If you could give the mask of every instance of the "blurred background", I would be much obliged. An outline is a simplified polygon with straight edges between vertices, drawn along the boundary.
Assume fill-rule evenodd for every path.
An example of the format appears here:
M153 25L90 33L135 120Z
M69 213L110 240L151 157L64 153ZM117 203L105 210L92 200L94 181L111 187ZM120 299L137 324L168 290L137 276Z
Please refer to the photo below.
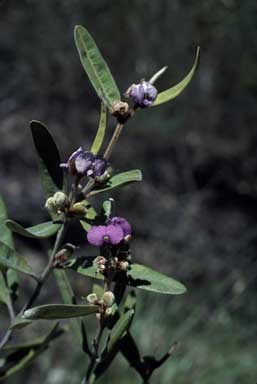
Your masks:
M118 215L129 218L135 233L132 245L132 259L154 267L184 282L189 289L186 295L174 297L138 292L138 306L133 330L143 354L163 355L176 339L181 343L177 352L153 377L152 383L243 384L257 383L256 262L257 234L257 3L253 0L156 1L61 0L6 0L0 2L0 161L0 192L5 199L10 217L28 226L41 222L47 218L28 121L35 119L44 122L55 137L64 160L80 146L89 148L97 128L99 113L99 101L81 66L73 39L74 24L82 24L91 32L108 63L121 91L125 91L131 83L150 76L166 64L169 68L158 84L160 91L180 81L192 66L197 45L201 45L201 63L193 82L175 101L138 113L126 127L112 157L113 164L117 171L142 168L144 182L113 193L118 205ZM29 368L10 379L7 383L79 384L86 367L85 358L68 335L61 338ZM140 383L139 379L120 355L102 383ZM39 271L45 263L46 255L42 251L43 245L35 241L24 241L16 237L17 247ZM42 294L41 302L61 300L52 279ZM77 296L86 295L90 289L86 279L71 275ZM30 281L24 280L25 295L31 291ZM1 332L6 324L5 313L1 311ZM37 324L30 332L37 336L42 330ZM108 137L112 134L114 120L110 117ZM79 233L80 241L86 246L86 240Z

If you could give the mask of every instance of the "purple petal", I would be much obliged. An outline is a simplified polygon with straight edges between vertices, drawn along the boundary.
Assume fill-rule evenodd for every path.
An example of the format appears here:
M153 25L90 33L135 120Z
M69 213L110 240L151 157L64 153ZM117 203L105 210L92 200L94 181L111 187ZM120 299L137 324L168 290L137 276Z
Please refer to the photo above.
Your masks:
M113 217L110 221L111 224L120 226L122 228L123 232L123 237L124 237L131 234L132 233L132 229L130 223L125 219L121 217Z
M107 161L103 158L100 156L96 156L95 161L93 163L93 174L96 178L96 176L102 176L105 171L107 167Z
M106 226L92 226L90 230L88 231L87 235L87 239L90 244L96 246L102 246L105 240L105 236L107 235Z
M93 158L91 153L89 152L82 152L84 153L80 153L75 159L75 168L78 173L82 175L86 175L88 171L91 167Z
M108 237L108 242L112 244L113 245L120 243L123 240L124 236L121 226L117 225L109 224L106 228L106 234Z

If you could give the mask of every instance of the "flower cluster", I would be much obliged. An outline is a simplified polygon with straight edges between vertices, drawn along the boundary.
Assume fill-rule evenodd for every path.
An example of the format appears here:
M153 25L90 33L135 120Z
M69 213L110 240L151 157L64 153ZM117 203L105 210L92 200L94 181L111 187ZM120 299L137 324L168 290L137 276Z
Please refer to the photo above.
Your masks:
M96 155L88 151L84 151L81 147L71 155L66 163L59 164L62 167L68 169L69 173L74 176L81 177L85 176L89 176L93 178L98 177L103 175L107 168L108 163L102 156Z
M126 219L119 217L114 217L109 219L106 225L92 226L87 235L88 242L92 245L97 246L101 246L104 244L108 244L115 245L120 243L126 237L131 235L132 231L131 225L129 223Z
M140 84L134 84L129 88L125 94L125 96L130 97L133 101L136 104L142 108L148 107L152 105L153 105L158 93L156 88L148 81L147 81L142 80Z

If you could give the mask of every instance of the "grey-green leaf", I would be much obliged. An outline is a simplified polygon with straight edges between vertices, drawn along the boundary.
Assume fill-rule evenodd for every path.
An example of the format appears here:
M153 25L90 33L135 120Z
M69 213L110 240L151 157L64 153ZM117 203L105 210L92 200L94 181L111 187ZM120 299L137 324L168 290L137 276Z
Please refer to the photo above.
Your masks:
M31 130L35 146L38 154L39 160L39 169L42 182L43 188L46 198L50 197L56 192L63 189L63 171L60 165L61 161L58 149L51 135L45 126L41 123L37 121L32 121L30 125L31 125Z
M95 154L95 155L99 153L100 150L104 140L107 122L107 111L105 106L102 102L101 104L101 108L99 124L97 132L93 143L91 147L90 151Z
M200 48L198 47L197 49L195 61L193 67L184 79L176 85L158 94L158 95L153 105L154 106L156 106L169 101L177 97L188 85L191 81L196 71L198 65L200 54Z
M131 268L128 272L128 279L129 285L134 286L138 288L146 290L160 293L165 294L169 294L173 295L182 294L186 292L186 288L183 284L176 280L172 278L150 268L140 264L132 264Z
M7 246L7 245L0 241L0 263L4 265L5 267L15 269L13 270L19 271L32 276L34 277L31 267L30 267L25 259L17 253L16 254L15 250Z
M93 195L113 189L126 184L142 181L142 175L141 171L136 169L137 170L133 170L125 172L115 175L111 178L108 181L108 182L103 185L101 185L90 192L89 195Z
M72 260L70 266L69 264L69 268L75 271L88 277L94 278L97 279L104 280L104 276L101 273L97 272L97 267L92 262L92 260L86 258L80 257L82 258L79 258Z
M41 239L50 237L56 234L60 228L61 224L54 223L51 221L43 223L27 228L25 228L20 224L12 220L7 220L5 223L6 225L11 231L16 233L22 236L30 238L35 238Z
M4 243L11 248L14 248L12 234L9 229L5 226L5 222L7 219L7 214L5 205L3 200L0 196L0 240Z
M10 329L14 329L17 330L22 329L26 327L31 324L32 324L32 321L30 320L22 318L24 317L19 317L17 318L16 318L12 324L11 323Z
M110 338L108 343L107 350L108 352L112 351L112 350L115 345L123 335L128 329L132 320L134 314L134 310L132 309L130 310L129 310L125 313L121 315L121 316L112 329L110 334Z
M92 314L97 313L99 310L98 306L92 305L76 305L54 304L47 304L49 305L44 305L36 307L29 309L24 312L24 318L29 320L40 319L45 319L49 320L56 319L62 319L78 317L85 316Z
M8 288L5 281L3 273L2 273L0 269L0 303L8 304L10 301L10 296Z
M54 269L54 275L64 304L74 304L75 302L75 296L68 278L66 273L64 270L60 269ZM80 323L79 319L75 319L77 318L71 320L71 328L74 335L81 344L82 344L81 326Z
M110 109L112 105L115 101L120 101L120 93L108 67L100 52L95 43L92 37L89 33L83 26L77 25L74 31L74 35L76 46L77 47L82 64L92 84L101 100L105 102Z

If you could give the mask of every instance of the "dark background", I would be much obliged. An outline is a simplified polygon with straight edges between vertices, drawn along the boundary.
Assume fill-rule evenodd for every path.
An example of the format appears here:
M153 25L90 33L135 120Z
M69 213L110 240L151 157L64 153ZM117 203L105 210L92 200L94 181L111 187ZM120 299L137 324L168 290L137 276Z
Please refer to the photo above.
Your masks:
M81 66L73 40L74 24L82 24L91 32L108 63L122 93L133 82L149 77L166 64L169 69L158 83L160 90L180 81L192 66L197 45L201 45L201 61L198 72L189 87L173 102L138 113L126 127L112 157L113 164L117 171L142 168L144 182L111 194L117 200L118 214L128 218L134 228L133 258L182 280L188 286L188 293L182 297L166 297L138 292L139 304L133 330L144 354L162 355L175 339L180 341L180 347L174 357L153 377L153 383L242 384L255 383L257 378L256 314L257 182L257 129L257 3L253 0L213 0L195 1L163 0L97 1L67 0L21 1L0 1L0 188L8 207L9 216L27 225L33 225L47 218L28 121L35 119L44 122L55 137L64 159L79 146L89 148L97 128L99 112L99 101ZM79 384L86 362L70 337L63 337L30 368L7 382L14 383ZM123 383L140 382L121 356L102 383ZM39 270L46 260L37 242L22 242L17 237L17 246ZM73 281L79 295L86 295L89 289L84 279ZM42 294L45 303L57 292L53 281ZM114 120L110 117L108 136L112 132ZM25 292L30 292L30 286L25 282ZM40 328L35 328L35 334L40 333Z

